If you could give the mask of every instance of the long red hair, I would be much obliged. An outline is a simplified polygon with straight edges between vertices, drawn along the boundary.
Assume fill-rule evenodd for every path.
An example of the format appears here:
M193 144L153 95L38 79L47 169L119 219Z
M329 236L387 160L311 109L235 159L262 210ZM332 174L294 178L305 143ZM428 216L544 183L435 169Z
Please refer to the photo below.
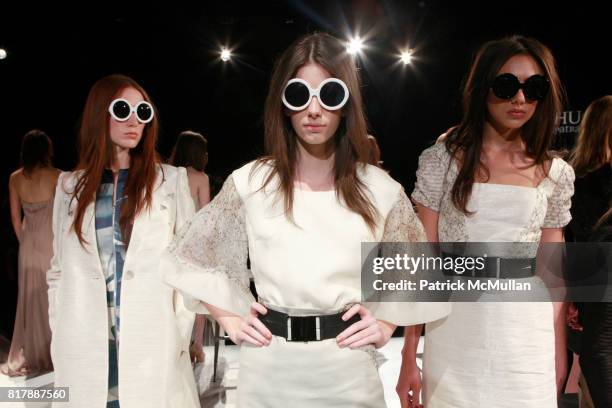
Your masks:
M110 167L113 159L113 145L110 138L109 125L110 115L107 110L111 102L126 88L134 88L142 94L145 101L153 104L145 90L135 80L123 75L111 75L98 80L92 87L86 100L79 131L79 161L77 166L78 178L71 198L77 200L77 204L73 227L82 246L88 242L83 238L82 227L86 208L94 201L97 190L100 186L104 169ZM153 190L156 177L156 169L159 159L156 149L158 133L158 122L156 114L152 121L145 125L142 137L137 146L130 150L130 169L124 190L127 199L122 206L120 218L120 225L124 242L128 243L134 218L144 209L150 209L152 204Z

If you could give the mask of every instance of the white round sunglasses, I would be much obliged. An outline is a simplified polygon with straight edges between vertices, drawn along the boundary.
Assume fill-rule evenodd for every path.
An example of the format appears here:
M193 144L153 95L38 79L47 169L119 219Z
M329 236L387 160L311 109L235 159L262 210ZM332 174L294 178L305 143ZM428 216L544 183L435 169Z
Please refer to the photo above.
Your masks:
M137 120L141 123L148 123L154 118L154 110L152 105L148 102L142 101L133 106L125 98L117 98L110 103L108 110L111 116L118 121L123 122L128 120L132 113L135 113Z
M349 92L348 88L344 82L337 78L329 78L322 81L317 89L313 89L308 82L300 78L292 78L286 85L282 95L282 103L289 109L295 111L299 111L308 107L313 97L317 97L319 104L325 109L331 111L341 109L347 102L349 98Z

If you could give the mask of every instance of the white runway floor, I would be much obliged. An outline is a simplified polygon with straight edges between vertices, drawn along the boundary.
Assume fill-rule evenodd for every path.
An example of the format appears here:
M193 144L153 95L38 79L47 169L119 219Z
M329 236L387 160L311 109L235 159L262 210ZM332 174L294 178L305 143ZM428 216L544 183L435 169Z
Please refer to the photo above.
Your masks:
M238 372L239 368L238 351L236 346L222 346L220 350L218 368L218 382L211 383L213 372L213 347L205 347L206 358L205 363L196 365L195 372L200 392L202 407L206 408L231 407L236 407L237 385ZM389 408L399 408L399 402L395 393L395 388L401 361L400 353L403 345L403 338L392 338L388 344L378 351L379 370L384 387L386 401ZM0 374L0 387L12 387L24 386L31 387L43 387L53 383L53 372L33 378L19 377L11 378ZM0 407L31 408L38 408L49 407L51 403L0 403ZM419 347L419 355L422 351L422 338ZM421 362L419 358L419 367Z

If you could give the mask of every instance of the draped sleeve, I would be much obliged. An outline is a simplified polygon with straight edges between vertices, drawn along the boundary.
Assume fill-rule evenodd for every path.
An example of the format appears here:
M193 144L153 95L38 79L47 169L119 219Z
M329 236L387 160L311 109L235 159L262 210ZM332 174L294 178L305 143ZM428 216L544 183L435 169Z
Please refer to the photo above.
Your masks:
M189 221L181 229L163 255L160 267L162 278L167 284L179 290L184 297L186 307L194 312L204 314L208 313L202 301L237 315L246 315L254 298L249 289L249 273L247 267L248 245L245 224L245 212L242 201L236 190L233 177L229 176L216 198L202 209Z
M382 256L394 256L393 250L393 246L387 243L400 242L427 242L425 231L419 219L413 209L411 203L403 189L400 189L395 204L387 216L382 240L383 244ZM387 321L399 326L406 326L424 323L440 319L450 313L451 305L446 302L410 302L408 297L405 302L380 301L369 306L377 320Z

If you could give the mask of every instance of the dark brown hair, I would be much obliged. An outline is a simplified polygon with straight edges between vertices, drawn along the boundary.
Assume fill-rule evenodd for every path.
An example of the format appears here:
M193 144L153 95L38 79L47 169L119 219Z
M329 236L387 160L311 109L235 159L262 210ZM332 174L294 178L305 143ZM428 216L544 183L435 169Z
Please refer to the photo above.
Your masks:
M577 176L584 176L592 172L597 170L603 166L612 164L612 157L609 155L612 150L612 95L607 95L592 102L587 108L582 119L576 146L572 153L571 162ZM612 201L610 207L599 219L592 230L596 230L612 218Z
M381 167L381 151L376 139L373 135L368 135L367 137L370 144L368 163L369 164L379 167Z
M108 108L111 102L123 89L134 88L142 94L145 101L152 102L145 90L134 80L122 75L111 75L98 80L91 88L84 107L79 133L79 161L75 170L81 170L72 197L78 201L73 227L82 246L86 242L82 233L82 225L86 207L94 200L101 182L104 169L111 165L113 158L113 145L110 138ZM127 244L131 231L131 226L135 217L144 209L150 209L156 174L156 169L159 159L155 148L158 134L158 122L156 114L152 121L145 125L142 137L137 146L129 151L130 157L130 169L124 192L127 198L121 208L120 223L123 239Z
M23 173L25 177L29 177L30 173L37 167L49 167L52 165L53 149L52 143L49 137L43 130L33 129L26 133L23 138L21 148L21 163L23 167Z
M577 176L583 176L602 167L602 166L610 163L612 158L607 155L612 151L612 95L607 95L592 102L587 108L582 119L576 146L572 154L571 163L575 170Z
M329 72L331 76L342 80L348 86L350 98L342 110L341 122L334 137L335 147L334 177L336 194L350 210L360 215L372 230L376 225L378 213L366 194L367 188L357 175L357 166L368 161L370 146L367 139L367 124L360 89L360 81L354 61L340 41L331 35L324 33L312 33L299 38L280 56L275 65L268 94L265 103L264 119L266 156L258 160L258 165L269 163L272 169L268 175L262 188L268 185L275 177L279 178L279 190L284 200L285 213L292 222L292 213L297 157L297 138L289 117L284 112L281 97L287 82L295 76L299 68L309 63L316 63Z
M169 161L173 166L192 167L199 171L204 172L208 161L207 140L200 133L188 130L180 133L178 137Z
M451 191L452 201L456 208L468 215L467 205L478 170L482 170L488 177L488 171L480 159L483 142L483 129L487 114L487 98L491 84L501 68L511 57L518 55L528 55L534 59L550 82L550 88L544 100L538 102L534 115L523 125L520 134L526 148L525 154L532 159L535 165L544 167L544 163L551 158L549 150L553 139L557 121L562 109L564 93L555 65L554 57L547 47L535 39L519 36L513 36L485 43L476 54L470 70L464 83L462 98L463 117L461 123L449 133L445 140L446 148L454 159L460 158L460 169Z

